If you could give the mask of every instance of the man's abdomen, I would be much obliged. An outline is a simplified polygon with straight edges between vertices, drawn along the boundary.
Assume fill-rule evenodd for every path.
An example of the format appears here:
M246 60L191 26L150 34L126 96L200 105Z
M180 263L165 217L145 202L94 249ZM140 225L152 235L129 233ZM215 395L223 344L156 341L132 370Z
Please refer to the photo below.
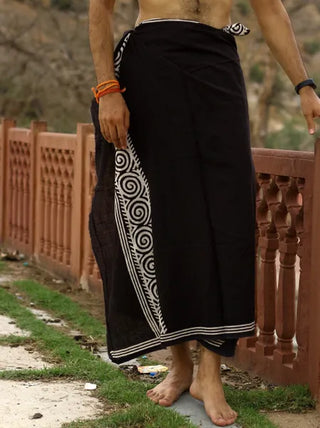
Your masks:
M232 4L232 0L161 0L140 0L139 2L140 10L137 24L144 20L154 18L174 18L195 20L217 28L221 28L230 23L230 13Z

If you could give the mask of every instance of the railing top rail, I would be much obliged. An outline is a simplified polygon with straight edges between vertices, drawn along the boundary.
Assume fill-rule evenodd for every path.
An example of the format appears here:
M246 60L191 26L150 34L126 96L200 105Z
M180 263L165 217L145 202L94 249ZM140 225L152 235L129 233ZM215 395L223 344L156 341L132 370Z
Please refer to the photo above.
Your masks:
M74 133L64 133L54 132L50 132L44 131L46 132L39 132L39 134L38 134L41 139L45 138L56 139L74 139L78 136Z
M8 139L10 140L15 139L19 139L21 140L25 138L28 139L31 131L27 128L19 128L13 127L8 130Z
M298 151L273 149L253 148L252 152L255 165L255 169L257 173L264 173L285 176L307 178L311 178L313 174L314 164L314 152Z
M292 159L297 159L314 160L314 152L312 151L306 151L284 150L277 149L259 148L252 148L253 155L256 156L275 157L279 158Z

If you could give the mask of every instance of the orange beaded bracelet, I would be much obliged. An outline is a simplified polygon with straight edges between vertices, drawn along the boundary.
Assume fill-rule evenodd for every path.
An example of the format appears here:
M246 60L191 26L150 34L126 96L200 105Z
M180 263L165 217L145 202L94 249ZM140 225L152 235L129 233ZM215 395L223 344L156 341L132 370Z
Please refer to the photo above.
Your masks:
M127 89L125 88L121 89L118 81L114 79L106 81L105 81L99 84L98 84L96 88L92 87L92 92L93 92L97 103L99 103L99 99L103 96L110 93L118 93L116 92L122 93Z

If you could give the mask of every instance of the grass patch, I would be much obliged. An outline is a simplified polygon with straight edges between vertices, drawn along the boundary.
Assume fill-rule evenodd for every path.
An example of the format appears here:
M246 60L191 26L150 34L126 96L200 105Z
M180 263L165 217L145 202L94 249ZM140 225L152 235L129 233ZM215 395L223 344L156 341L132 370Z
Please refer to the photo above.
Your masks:
M27 344L34 343L34 340L29 338L28 336L21 336L10 335L6 336L1 336L0 339L0 345L4 346L7 345L14 345L18 346Z
M94 318L86 311L82 309L80 305L70 299L66 296L43 285L33 280L20 280L14 282L14 285L19 288L19 290L27 294L32 301L36 305L48 310L53 311L58 318L62 318L67 321L73 326L81 330L85 335L94 337L98 342L104 342L106 333L105 327L101 322Z
M117 419L130 421L130 426L157 427L182 427L195 428L192 424L186 422L185 418L168 409L164 409L150 402L146 396L146 391L150 385L141 382L128 380L121 371L97 358L85 349L80 348L74 340L61 332L39 320L12 295L5 290L0 288L0 312L15 319L17 326L31 332L30 339L35 341L40 350L49 351L52 356L59 359L60 364L52 368L37 370L1 371L0 379L22 379L26 380L56 378L69 378L87 381L98 384L98 388L96 392L98 396L123 407L133 406L126 410L100 420L107 421L107 424L93 425L94 421L86 422L88 427L99 426L126 426L122 423L117 425ZM99 322L93 319L93 327ZM91 317L86 313L88 322ZM116 419L109 423L111 417ZM70 300L71 307L75 304ZM47 290L56 295L56 292ZM56 299L54 305L58 304ZM38 289L41 284L37 284ZM144 425L140 424L142 420Z
M4 261L0 260L0 272L2 272L6 270L7 266L7 265Z
M239 391L229 387L225 388L227 399L232 404L239 407L249 407L256 410L262 410L279 411L279 410L298 413L307 409L311 409L315 408L315 400L312 399L310 392L307 386L301 385L292 385L284 387L277 387L270 390L261 390Z
M60 365L52 368L39 370L8 371L0 373L0 378L15 379L34 379L68 377L87 380L99 385L95 395L115 405L117 411L105 417L92 421L74 422L70 424L65 424L64 427L79 428L121 427L126 428L190 428L194 426L183 417L169 410L152 404L146 396L146 391L153 386L146 382L130 380L118 369L98 359L85 349L81 349L75 341L61 332L37 319L15 297L4 290L0 290L0 312L16 319L18 326L31 331L31 340L37 341L37 345L48 351L60 361ZM267 416L261 413L260 410L299 412L316 407L307 386L295 385L286 387L278 387L271 390L256 390L244 391L225 386L226 397L231 406L238 412L239 416L237 422L244 428L275 428L274 424L268 420ZM84 333L95 338L104 336L104 326L73 301L62 294L33 281L26 280L14 282L20 291L27 294L35 304L70 322L74 326L80 329ZM139 362L144 365L153 365L159 362L139 357Z
M135 405L124 411L114 413L107 417L99 419L95 421L80 422L76 422L68 424L64 424L63 427L74 428L123 428L191 428L195 428L195 425L191 424L188 420L175 413L171 412L166 409L154 405L150 402Z

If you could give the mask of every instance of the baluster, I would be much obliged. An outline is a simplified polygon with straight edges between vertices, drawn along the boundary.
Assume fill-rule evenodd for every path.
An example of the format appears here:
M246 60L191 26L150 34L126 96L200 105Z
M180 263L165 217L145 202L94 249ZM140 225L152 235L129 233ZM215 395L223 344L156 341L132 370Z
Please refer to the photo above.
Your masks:
M88 252L87 264L88 272L88 276L89 276L93 275L94 267L95 260L94 255L91 249Z
M308 316L307 318L308 310L306 303L307 299L306 298L307 292L306 294L305 269L304 245L303 238L303 232L298 233L300 240L298 245L297 254L300 260L299 290L298 291L297 315L296 326L296 338L298 347L297 356L297 360L299 361L303 360L305 355L307 351L308 335Z
M71 187L70 183L67 182L65 187L64 202L64 257L64 263L69 266L70 265L71 247Z
M22 188L22 176L20 168L20 163L19 161L18 170L18 177L17 198L17 230L16 237L17 241L21 241L22 231L22 208L23 210L22 203L23 199Z
M280 269L279 282L277 294L276 323L276 329L278 340L274 354L275 360L279 361L282 363L291 363L295 355L293 351L292 341L295 331L295 266L298 242L295 230L290 228L287 233L285 239L280 242L279 250L280 252Z
M100 270L99 270L97 262L95 260L93 274L95 278L100 279L101 279L101 277Z
M44 251L45 249L45 255L48 256L50 255L50 213L51 215L50 205L51 185L51 184L49 176L46 182L45 197L45 216L44 220L45 226L45 246Z
M52 186L52 201L51 208L52 214L51 231L51 235L52 239L51 246L52 249L51 253L51 257L56 260L57 250L57 242L56 238L57 230L57 183L55 177Z
M28 173L26 171L24 175L23 188L23 241L27 246L29 243L29 217L30 201Z
M271 224L270 227L265 236L259 238L259 242L261 262L257 294L258 318L259 335L256 344L257 353L261 355L271 355L275 346L275 338L274 334L275 326L275 300L276 278L276 269L275 264L276 254L279 244L278 234L273 224Z
M64 185L60 178L57 185L57 260L62 263L63 261L63 229L64 207Z
M306 258L307 254L308 248L305 248L304 241L304 207L301 199L300 204L301 208L296 221L296 228L299 239L297 254L300 260L300 270L298 296L297 312L296 329L296 338L298 346L297 356L296 359L299 363L306 360L307 349L308 345L308 310L307 304L308 300L307 281L308 279L305 274L308 267L306 265L310 258ZM304 179L298 179L298 187L299 191L303 196L304 184Z
M17 212L18 204L17 200L18 194L18 181L17 170L15 170L14 173L14 177L13 196L13 200L11 216L12 220L12 238L15 239L17 238Z
M45 182L42 176L41 175L41 179L40 200L40 214L41 222L39 226L40 228L40 254L44 254L45 236L45 186Z

